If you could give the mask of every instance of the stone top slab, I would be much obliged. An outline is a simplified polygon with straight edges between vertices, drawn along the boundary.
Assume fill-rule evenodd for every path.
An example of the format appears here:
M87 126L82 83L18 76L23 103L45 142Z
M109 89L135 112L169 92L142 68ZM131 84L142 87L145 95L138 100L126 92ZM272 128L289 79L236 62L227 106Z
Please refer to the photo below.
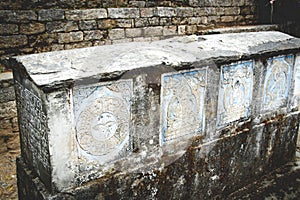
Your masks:
M66 82L73 82L93 77L99 79L104 77L108 79L118 76L127 71L134 69L162 65L175 66L179 66L183 64L208 61L217 61L221 59L232 59L239 60L253 55L288 50L300 50L300 39L288 35L277 31L233 33L199 36L187 36L152 42L136 42L86 48L35 54L15 57L10 59L8 64L15 69L19 69L24 68L33 81L42 88L57 87Z

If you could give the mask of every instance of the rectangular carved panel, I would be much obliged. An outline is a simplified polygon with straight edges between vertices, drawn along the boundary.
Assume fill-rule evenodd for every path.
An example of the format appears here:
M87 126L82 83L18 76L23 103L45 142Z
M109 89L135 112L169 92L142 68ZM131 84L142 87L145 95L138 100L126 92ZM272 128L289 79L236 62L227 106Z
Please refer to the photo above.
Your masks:
M229 65L223 66L221 70L221 74L219 92L218 103L217 126L220 127L224 126L229 123L233 122L242 118L248 118L250 114L250 106L252 99L253 77L253 61L248 61L244 62L236 63Z
M185 135L192 134L197 134L202 132L204 127L204 103L206 83L206 68L201 70L197 70L164 74L162 76L161 103L161 144L168 141L179 138Z

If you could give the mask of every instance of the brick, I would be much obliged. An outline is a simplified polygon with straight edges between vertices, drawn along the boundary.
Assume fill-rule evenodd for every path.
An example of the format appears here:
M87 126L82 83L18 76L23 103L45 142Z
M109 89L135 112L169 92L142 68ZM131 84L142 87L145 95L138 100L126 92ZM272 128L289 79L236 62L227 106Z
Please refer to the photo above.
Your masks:
M180 7L176 8L177 10L177 16L182 17L188 17L193 16L194 12L194 9L191 7Z
M28 44L28 40L26 36L24 35L14 35L12 36L0 36L0 49L5 48L12 48L17 47L24 46Z
M116 27L121 28L130 28L134 26L134 20L132 19L116 19Z
M17 34L18 32L18 25L14 24L0 24L0 35L11 34Z
M42 10L38 11L38 20L41 21L48 21L63 20L65 18L64 14L64 10L59 10L61 9L56 10L50 9L46 9L48 10Z
M224 14L227 15L239 15L240 13L240 8L238 7L225 7L224 10Z
M68 32L78 30L78 26L76 22L72 21L61 22L59 21L56 21L52 22L48 22L46 25L46 30L50 32Z
M137 37L142 37L143 35L143 29L141 28L134 28L130 29L126 29L125 32L126 37L134 38Z
M27 24L22 24L20 27L20 33L25 34L29 34L27 35L41 33L45 31L45 25L41 23L31 23Z
M9 10L0 10L0 22L14 22L16 23L23 22L25 23L30 21L37 20L37 15L34 11L26 10L13 11Z
M67 11L65 12L66 18L66 19L71 20L83 20L94 19L98 19L107 18L107 13L106 9L102 9L103 8L99 9L95 9L79 10L73 10Z
M157 15L160 17L173 17L177 15L176 8L168 7L157 7Z
M225 12L224 7L219 7L215 8L216 10L216 15L220 16L225 14Z
M147 18L156 16L157 12L156 13L156 9L152 8L141 8L140 11L140 16L143 17L147 17Z
M82 30L91 30L96 29L98 28L97 23L95 20L88 20L86 21L79 21L79 29Z
M159 27L145 27L144 30L144 35L145 37L152 36L150 37L157 36L162 36L162 27L158 26Z
M177 35L177 27L175 26L164 26L163 29L163 36L170 36Z
M104 34L106 34L106 32L104 31L96 30L93 30L89 31L84 31L84 40L99 40L104 38Z
M140 14L139 13L139 9L137 8L109 8L107 9L108 11L108 17L111 18L139 18Z
M109 30L109 39L114 40L121 39L125 38L125 33L124 29L111 29L113 30Z

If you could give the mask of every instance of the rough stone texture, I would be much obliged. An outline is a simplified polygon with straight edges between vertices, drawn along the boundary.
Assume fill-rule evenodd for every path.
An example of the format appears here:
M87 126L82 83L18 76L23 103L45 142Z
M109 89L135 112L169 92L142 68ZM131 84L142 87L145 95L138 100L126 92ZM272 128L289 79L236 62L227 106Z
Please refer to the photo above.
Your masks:
M0 24L0 35L13 34L17 34L18 32L18 25L14 24Z
M72 21L60 22L53 21L55 22L48 22L46 25L46 30L50 32L68 32L78 30L78 26L76 22Z
M16 93L19 112L20 133L22 144L22 159L19 163L19 186L25 189L20 192L21 199L43 195L48 198L60 199L67 198L75 199L88 198L126 198L147 199L156 198L203 199L227 196L238 189L249 184L261 176L291 160L295 153L299 116L294 96L294 77L288 75L287 71L274 70L276 66L286 62L294 70L291 60L296 58L300 48L300 40L279 32L262 32L180 37L148 43L139 42L23 56L10 59L8 63L14 67ZM270 89L275 95L274 101L279 102L275 110L264 109L264 99ZM30 185L34 188L42 188L39 181L45 185L45 190L35 193L25 187ZM26 173L27 169L32 170L38 177L34 182L30 181L32 177ZM276 77L284 77L270 83L271 87L264 87L266 81ZM289 91L284 97L285 101L276 101L285 89ZM117 42L126 42L129 38L120 38ZM252 84L261 89L252 89ZM239 94L236 98L232 98L233 94ZM122 36L126 33L120 28Z
M25 46L28 42L27 36L23 35L15 35L11 36L0 36L0 49L5 48L14 48L22 46Z
M45 31L45 27L44 24L40 23L31 23L27 24L22 24L20 27L20 33L30 35L44 32Z
M109 8L107 9L108 11L108 17L111 18L139 18L139 9L135 8Z
M46 21L63 20L65 18L64 14L64 10L39 10L38 13L38 20L41 21Z
M106 9L90 9L88 10L78 10L66 11L66 19L71 20L80 20L97 19L105 18L107 17L107 13Z

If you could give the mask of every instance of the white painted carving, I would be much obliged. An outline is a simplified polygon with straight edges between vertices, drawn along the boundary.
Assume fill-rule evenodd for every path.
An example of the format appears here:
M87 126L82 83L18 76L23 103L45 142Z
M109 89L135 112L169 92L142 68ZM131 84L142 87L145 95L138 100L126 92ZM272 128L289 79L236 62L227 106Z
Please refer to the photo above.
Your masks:
M206 70L195 70L193 71L189 71L177 73L166 74L162 75L162 86L161 97L162 101L161 106L161 143L175 139L185 135L192 134L200 133L203 129L204 111L204 101L206 78Z
M268 59L267 64L267 70L264 85L263 104L262 108L266 111L277 109L285 105L286 105L289 92L290 85L291 79L291 73L293 62L294 57L293 55L289 55L287 56L280 56Z
M130 121L130 101L132 94L132 81L126 80L103 85L102 84L85 87L77 88L74 89L74 96L75 116L77 140L79 146L84 152L80 153L96 156L100 156L111 155L112 152L118 151L123 148L127 144L129 143Z
M250 113L250 103L252 99L253 75L253 64L252 60L247 62L243 62L222 67L220 84L219 95L218 107L217 124L218 127L224 126L228 123L235 121L241 118L248 118Z

